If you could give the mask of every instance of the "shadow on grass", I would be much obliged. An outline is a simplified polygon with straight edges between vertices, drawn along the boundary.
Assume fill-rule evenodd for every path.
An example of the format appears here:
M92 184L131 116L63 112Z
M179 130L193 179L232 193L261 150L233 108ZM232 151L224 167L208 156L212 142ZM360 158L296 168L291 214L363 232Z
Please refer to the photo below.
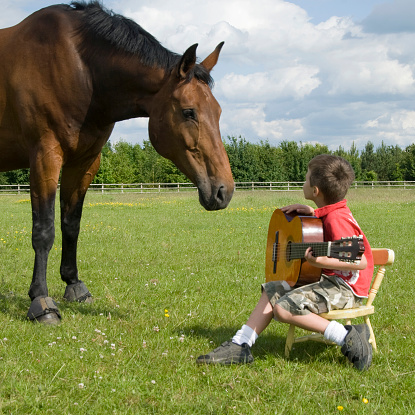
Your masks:
M257 340L252 349L252 353L255 359L265 361L271 356L285 359L285 348L286 336L277 333L273 333L271 329L267 329ZM335 351L334 346L330 346L320 343L311 341L294 345L293 349L290 354L288 361L295 361L305 363L312 363L317 361L322 362L333 362L333 354L326 352L331 349ZM201 354L205 354L219 346L225 341L230 340L240 327L224 327L213 328L197 326L191 326L180 329L188 336L193 337L205 338L211 341L211 347L207 350L200 350Z

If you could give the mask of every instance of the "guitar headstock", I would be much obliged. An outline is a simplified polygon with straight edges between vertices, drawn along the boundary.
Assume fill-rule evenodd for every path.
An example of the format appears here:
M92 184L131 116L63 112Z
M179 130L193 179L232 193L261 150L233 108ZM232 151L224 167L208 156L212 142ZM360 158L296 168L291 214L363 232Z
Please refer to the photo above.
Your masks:
M360 260L365 250L363 239L363 235L358 235L360 236L345 237L331 243L330 248L330 257L336 258L341 261L348 262L352 262L358 260Z

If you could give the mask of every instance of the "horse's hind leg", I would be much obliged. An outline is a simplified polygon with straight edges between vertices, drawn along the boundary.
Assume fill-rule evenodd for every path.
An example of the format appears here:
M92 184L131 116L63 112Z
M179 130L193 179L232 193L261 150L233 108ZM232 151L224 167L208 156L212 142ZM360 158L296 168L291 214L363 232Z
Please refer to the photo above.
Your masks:
M92 298L90 293L83 282L78 278L77 259L77 244L80 228L80 223L85 195L88 188L99 167L99 156L88 169L73 166L69 167L65 166L62 171L60 196L61 204L62 255L61 266L60 270L62 279L67 285L64 296L67 301L91 302Z
M32 245L35 252L35 261L32 281L29 291L29 296L32 302L27 315L30 320L50 324L55 324L59 323L60 319L58 308L52 299L48 295L46 276L48 256L54 241L55 235L55 229L54 225L55 217L55 199L61 163L61 158L59 154L39 150L33 157L30 174L31 190L32 216L33 223L32 232Z

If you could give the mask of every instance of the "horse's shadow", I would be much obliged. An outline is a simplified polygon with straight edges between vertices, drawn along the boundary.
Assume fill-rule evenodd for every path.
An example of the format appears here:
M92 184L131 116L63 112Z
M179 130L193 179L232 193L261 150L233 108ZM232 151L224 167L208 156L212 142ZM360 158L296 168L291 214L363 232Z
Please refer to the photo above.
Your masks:
M255 360L266 360L271 356L287 360L285 357L285 348L286 336L273 332L270 327L258 338L252 350ZM226 341L231 339L240 327L231 327L225 326L218 328L212 328L196 325L183 328L181 330L186 336L204 338L210 340L210 345L208 349L200 350L200 354L206 354ZM305 363L311 362L322 361L333 362L333 357L323 353L329 346L322 343L314 342L307 342L296 345L292 350L288 360L293 361L293 360Z
M92 303L72 302L68 302L63 297L55 296L53 297L59 308L59 310L62 316L66 314L79 314L87 316L96 316L100 315L109 316L117 318L125 318L126 314L119 308L114 308L105 306L100 302L98 297L94 297ZM16 293L9 291L9 292L2 290L0 293L0 312L9 315L11 319L18 321L27 319L27 312L30 306L31 302L30 298L26 295Z

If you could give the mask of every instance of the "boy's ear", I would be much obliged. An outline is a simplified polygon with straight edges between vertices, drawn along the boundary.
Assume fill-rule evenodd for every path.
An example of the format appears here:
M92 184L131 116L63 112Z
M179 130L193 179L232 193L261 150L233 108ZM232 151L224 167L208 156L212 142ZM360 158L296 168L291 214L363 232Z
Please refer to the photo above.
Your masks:
M320 191L318 187L316 186L314 186L313 189L313 196L316 197L320 194Z

